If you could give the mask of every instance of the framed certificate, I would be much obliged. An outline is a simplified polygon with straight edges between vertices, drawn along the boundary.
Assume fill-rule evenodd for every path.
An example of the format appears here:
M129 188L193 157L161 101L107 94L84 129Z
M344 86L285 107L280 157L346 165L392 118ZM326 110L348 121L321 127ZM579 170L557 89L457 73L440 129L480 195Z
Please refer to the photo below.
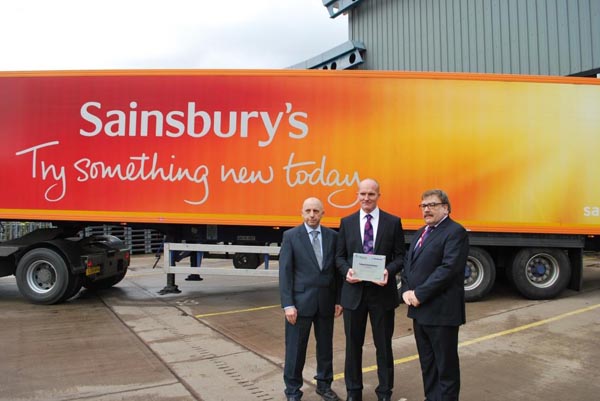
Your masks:
M366 281L382 281L384 277L385 263L386 259L385 255L379 255L358 253L354 253L352 265L353 273L353 277Z

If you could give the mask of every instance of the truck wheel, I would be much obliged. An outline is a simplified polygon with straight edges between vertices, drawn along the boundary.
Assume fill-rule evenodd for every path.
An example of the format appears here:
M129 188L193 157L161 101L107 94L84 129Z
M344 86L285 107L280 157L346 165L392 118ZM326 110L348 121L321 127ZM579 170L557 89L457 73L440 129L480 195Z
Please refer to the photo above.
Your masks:
M119 273L118 275L103 279L93 281L87 278L84 278L83 285L86 289L91 290L102 290L107 289L112 287L121 281L125 278L127 271L126 267L123 272Z
M59 302L65 301L73 297L79 292L83 285L83 275L79 274L69 274L69 283L67 289L65 293Z
M248 253L236 253L233 257L233 264L236 269L256 269L260 264L260 259L258 254Z
M465 300L468 302L478 301L490 292L494 284L496 276L496 271L494 262L488 252L481 248L471 246L465 268L464 278Z
M571 274L571 267L567 256L562 250L541 248L525 248L516 253L511 270L512 274L512 280L518 291L527 298L532 299L548 299L553 298L560 294L567 287Z
M15 274L16 280L19 290L23 296L33 303L44 304L54 304L63 301L69 286L69 279L71 275L63 258L55 251L45 248L37 248L26 253L19 261Z

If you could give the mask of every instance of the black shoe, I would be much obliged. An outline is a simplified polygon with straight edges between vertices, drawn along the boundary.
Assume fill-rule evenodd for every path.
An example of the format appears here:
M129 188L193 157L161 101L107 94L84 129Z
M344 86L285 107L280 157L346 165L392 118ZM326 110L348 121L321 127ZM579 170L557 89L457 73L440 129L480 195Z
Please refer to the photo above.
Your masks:
M378 401L391 401L391 396L378 396Z
M341 401L337 394L330 388L322 389L316 388L316 393L321 396L324 401Z
M287 401L301 401L301 396L287 396Z
M349 395L348 394L347 401L362 401L362 395Z

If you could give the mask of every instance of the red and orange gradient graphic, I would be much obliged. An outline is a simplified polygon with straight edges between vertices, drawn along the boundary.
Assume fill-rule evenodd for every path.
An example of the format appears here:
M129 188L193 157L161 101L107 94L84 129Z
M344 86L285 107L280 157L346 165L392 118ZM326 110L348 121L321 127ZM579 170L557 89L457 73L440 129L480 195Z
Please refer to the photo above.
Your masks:
M341 217L357 209L356 188L359 179L374 178L381 184L381 208L402 217L407 229L423 225L417 205L424 189L443 188L452 199L452 216L473 231L600 234L600 160L596 155L600 146L600 85L590 79L454 74L424 74L363 71L103 71L97 72L0 73L0 179L6 189L0 203L0 218L30 220L38 219L291 226L300 222L301 203L308 196L317 196L325 202L325 224L336 227Z

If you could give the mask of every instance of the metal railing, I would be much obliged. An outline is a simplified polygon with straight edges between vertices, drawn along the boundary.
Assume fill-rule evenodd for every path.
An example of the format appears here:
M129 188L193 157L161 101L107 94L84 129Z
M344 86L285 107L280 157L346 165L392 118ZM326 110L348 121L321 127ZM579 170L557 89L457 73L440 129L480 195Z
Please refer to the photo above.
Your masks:
M86 227L85 232L85 236L94 235L112 235L121 239L130 249L133 254L149 254L161 252L164 240L164 235L155 230L149 229L132 229L131 227L104 225L100 226L94 226Z
M162 250L164 239L164 235L155 230L149 229L133 229L130 227L106 225L90 226L85 228L84 232L80 233L81 236L100 235L112 235L121 239L130 249L133 254L149 254L156 253ZM46 228L51 228L53 224L46 222L0 222L0 242L18 238L37 229Z
M52 227L52 224L47 222L0 222L0 242L15 239L20 237L37 229L44 228L48 228Z

